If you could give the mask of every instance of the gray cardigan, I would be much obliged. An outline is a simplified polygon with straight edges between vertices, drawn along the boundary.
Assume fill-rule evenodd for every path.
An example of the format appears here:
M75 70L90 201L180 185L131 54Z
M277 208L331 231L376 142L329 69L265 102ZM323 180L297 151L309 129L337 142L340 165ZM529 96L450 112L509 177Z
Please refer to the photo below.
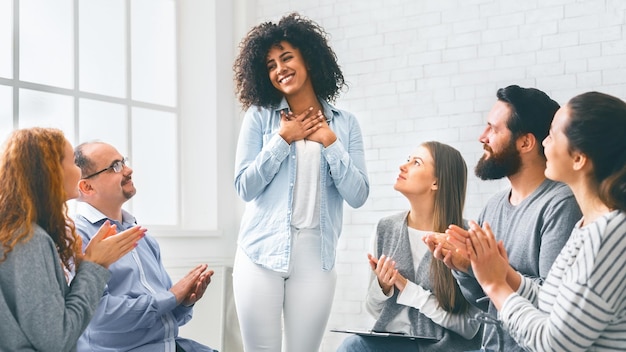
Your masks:
M57 249L52 239L41 227L34 225L32 238L16 245L12 251L8 253L6 260L0 263L0 351L51 351L56 352L75 351L78 338L86 327L97 306L110 275L109 271L103 267L94 263L85 261L81 264L70 286L68 286ZM4 251L0 247L0 257Z
M430 283L430 263L433 256L429 251L421 261L415 273L408 235L407 211L381 219L378 224L377 231L377 258L383 254L394 253L394 259L396 263L396 267L404 277L427 290L432 290ZM417 309L411 308L409 312L409 318L411 322L412 334L436 338L437 342L433 343L422 340L415 340L419 347L420 352L431 351L456 351L469 350L479 347L480 339L479 333L470 341L453 332L435 323ZM374 330L384 330L386 326L404 307L396 302L399 290L394 290L394 294L385 304L380 316L374 326Z

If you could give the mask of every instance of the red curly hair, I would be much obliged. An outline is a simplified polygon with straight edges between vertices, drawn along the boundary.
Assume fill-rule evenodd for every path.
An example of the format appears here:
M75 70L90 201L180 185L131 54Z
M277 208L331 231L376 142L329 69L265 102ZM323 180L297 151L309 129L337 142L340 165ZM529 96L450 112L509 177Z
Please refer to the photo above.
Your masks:
M17 130L10 135L5 143L0 159L0 226L0 239L3 251L0 262L5 260L8 255L18 243L28 241L32 237L34 223L43 228L54 241L63 265L69 270L76 269L71 266L79 264L82 243L75 230L74 222L68 217L67 196L64 186L64 173L62 165L64 151L67 141L62 131L57 129L36 127Z

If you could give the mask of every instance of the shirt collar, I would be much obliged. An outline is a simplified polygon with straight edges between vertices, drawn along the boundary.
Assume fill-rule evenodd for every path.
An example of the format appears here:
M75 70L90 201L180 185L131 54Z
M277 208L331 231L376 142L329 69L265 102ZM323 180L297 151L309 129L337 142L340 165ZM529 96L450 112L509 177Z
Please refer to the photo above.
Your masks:
M339 114L339 109L338 109L329 103L325 99L318 98L322 106L324 115L329 123L335 116ZM275 112L279 112L282 110L289 111L289 106L287 102L286 98L283 97L278 105L275 109Z
M95 224L101 221L106 220L113 220L109 218L97 209L90 204L82 201L77 202L77 214L79 214L89 221L90 223ZM122 224L127 223L136 223L136 219L130 213L123 209L122 210Z

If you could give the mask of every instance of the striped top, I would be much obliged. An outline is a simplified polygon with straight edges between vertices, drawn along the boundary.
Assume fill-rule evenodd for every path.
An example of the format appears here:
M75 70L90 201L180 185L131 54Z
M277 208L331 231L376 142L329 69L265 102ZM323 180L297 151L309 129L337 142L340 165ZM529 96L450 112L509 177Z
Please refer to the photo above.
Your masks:
M543 285L539 286L531 280L523 277L518 293L510 295L504 303L500 315L509 332L521 346L533 351L626 351L626 214L619 211L614 211L583 227L580 227L582 220L578 222L565 246L555 261Z

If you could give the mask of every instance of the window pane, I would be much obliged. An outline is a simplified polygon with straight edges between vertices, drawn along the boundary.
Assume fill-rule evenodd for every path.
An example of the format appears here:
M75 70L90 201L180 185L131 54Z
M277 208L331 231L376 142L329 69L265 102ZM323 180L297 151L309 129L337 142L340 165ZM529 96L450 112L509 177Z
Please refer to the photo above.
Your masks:
M177 135L176 114L136 108L132 110L132 150L131 161L134 172L133 179L138 193L133 199L132 209L140 224L161 225L177 225L178 213L178 184Z
M167 0L132 0L131 5L131 23L132 99L170 106L176 106L176 93L175 16L175 1Z
M114 146L122 154L127 155L128 151L128 133L126 111L126 107L122 105L85 99L81 99L79 103L79 128L78 143L96 140L100 140Z
M12 92L13 88L8 86L0 86L0 143L4 142L9 134L13 129Z
M72 141L74 138L74 130L73 97L24 89L20 89L19 104L20 113L19 128L33 127L37 126L42 127L52 127L60 129L64 132L68 140Z
M124 97L126 92L125 83L125 14L124 0L81 0L79 5L79 84L80 90L119 97Z
M13 24L13 12L12 1L6 0L0 0L0 77L9 78L13 78L12 69L12 64L13 48L12 44Z
M73 49L73 13L72 0L20 0L20 80L68 88L73 88L74 70Z

